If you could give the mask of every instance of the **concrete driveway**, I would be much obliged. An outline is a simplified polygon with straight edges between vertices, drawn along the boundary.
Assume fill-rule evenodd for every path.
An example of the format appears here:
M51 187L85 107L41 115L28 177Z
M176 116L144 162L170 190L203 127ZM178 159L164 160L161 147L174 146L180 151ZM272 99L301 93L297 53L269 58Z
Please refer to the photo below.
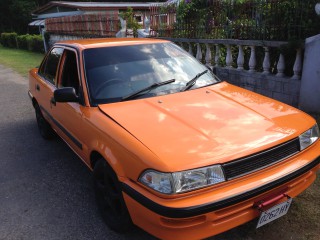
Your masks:
M27 80L11 70L0 65L0 239L28 239L32 240L55 239L59 240L66 239L148 239L152 237L138 228L129 235L119 235L109 230L102 220L96 207L92 184L91 172L87 168L69 148L63 141L58 138L50 141L43 140L39 135L33 107L27 94L28 86Z

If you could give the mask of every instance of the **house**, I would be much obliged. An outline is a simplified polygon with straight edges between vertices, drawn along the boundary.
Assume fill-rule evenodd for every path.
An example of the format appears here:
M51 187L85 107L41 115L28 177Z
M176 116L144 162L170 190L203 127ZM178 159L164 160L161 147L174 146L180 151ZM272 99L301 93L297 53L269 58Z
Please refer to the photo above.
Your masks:
M41 32L45 25L45 19L57 18L61 17L81 15L104 14L112 16L114 15L118 16L119 13L126 10L130 7L132 8L136 19L141 25L146 16L149 16L149 12L150 2L78 2L56 1L51 1L32 12L33 20L29 25L31 27L38 27L40 32Z

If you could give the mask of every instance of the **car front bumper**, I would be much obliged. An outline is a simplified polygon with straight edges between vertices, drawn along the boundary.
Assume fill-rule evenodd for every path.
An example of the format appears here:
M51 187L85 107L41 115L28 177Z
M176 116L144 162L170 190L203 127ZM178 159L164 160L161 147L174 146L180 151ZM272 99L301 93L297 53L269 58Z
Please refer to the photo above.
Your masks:
M243 177L235 181L239 185L233 184L209 191L196 193L179 198L165 199L157 197L135 183L128 181L123 181L123 195L132 219L135 224L151 234L161 239L201 239L221 233L247 222L259 216L259 210L255 208L256 204L273 196L286 195L292 197L297 196L312 184L316 178L316 173L320 168L320 158L319 154L320 144L319 142L313 146L313 150L300 153L284 163L278 164L267 169L263 170L265 178L261 179L262 175L258 173ZM274 202L272 206L287 200L284 197ZM234 188L233 195L228 194L232 188ZM286 173L279 177L281 172ZM253 188L249 188L250 184ZM255 181L259 183L254 184Z

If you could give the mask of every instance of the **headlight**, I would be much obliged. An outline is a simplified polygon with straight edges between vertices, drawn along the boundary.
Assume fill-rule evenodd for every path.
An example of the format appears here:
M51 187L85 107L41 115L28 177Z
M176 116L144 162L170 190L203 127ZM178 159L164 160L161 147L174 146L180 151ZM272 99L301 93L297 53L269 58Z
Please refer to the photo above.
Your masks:
M319 137L319 129L317 124L299 136L300 146L300 150L302 150L306 148L315 142Z
M144 172L139 179L140 182L149 187L159 192L163 193L168 194L172 193L172 175L167 173L163 173L151 170L148 170Z
M172 173L163 173L152 170L147 170L140 176L139 181L143 184L159 192L166 194L170 194L181 193L194 190L200 188L206 187L212 185L225 181L224 174L220 165L215 165L213 166L207 167L178 172Z

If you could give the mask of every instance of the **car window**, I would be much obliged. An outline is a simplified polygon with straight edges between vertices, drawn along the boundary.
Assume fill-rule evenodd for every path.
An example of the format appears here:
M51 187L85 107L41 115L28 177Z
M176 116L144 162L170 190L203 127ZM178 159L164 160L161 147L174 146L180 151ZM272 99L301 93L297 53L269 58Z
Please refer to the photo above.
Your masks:
M48 81L55 85L56 83L56 78L58 66L64 49L62 48L53 48L46 59L45 60L42 64L38 73Z
M87 81L91 100L95 104L116 102L122 100L122 98L151 85L151 84L163 82L172 79L176 79L172 83L153 89L140 97L149 97L179 92L185 87L187 82L193 78L198 74L208 69L189 54L173 43L156 43L154 44L144 44L125 46L98 48L86 49L84 52L85 68ZM213 84L219 81L210 71L208 71L200 77L192 87L197 88Z
M79 91L79 78L77 64L76 53L72 51L68 50L65 50L64 55L65 53L65 58L64 60L62 73L61 77L61 81L59 83L59 87L73 87L78 95Z

